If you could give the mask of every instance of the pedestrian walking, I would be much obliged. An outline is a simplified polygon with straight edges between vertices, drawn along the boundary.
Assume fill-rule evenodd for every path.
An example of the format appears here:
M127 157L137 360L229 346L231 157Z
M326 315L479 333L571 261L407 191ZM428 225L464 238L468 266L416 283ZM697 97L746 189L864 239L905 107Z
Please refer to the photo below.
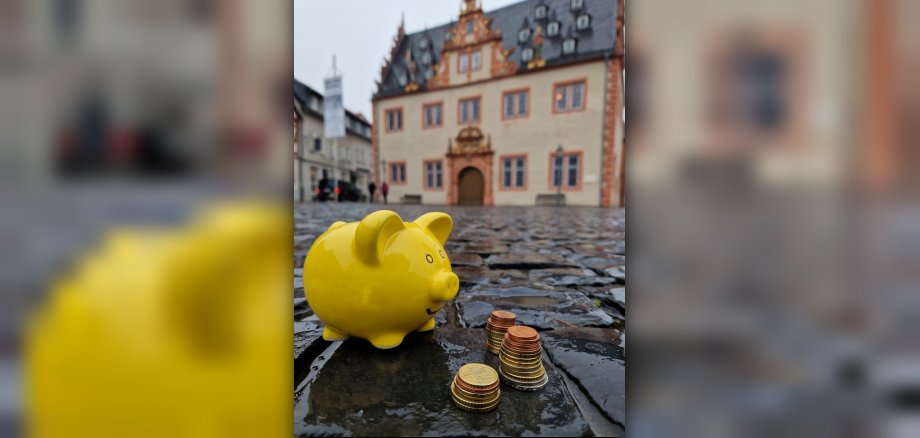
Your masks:
M389 191L389 187L387 183L387 182L384 181L381 187L381 192L383 196L384 200L384 204L387 204L387 196Z
M374 196L376 189L376 184L372 181L368 183L369 200L369 204L374 202Z

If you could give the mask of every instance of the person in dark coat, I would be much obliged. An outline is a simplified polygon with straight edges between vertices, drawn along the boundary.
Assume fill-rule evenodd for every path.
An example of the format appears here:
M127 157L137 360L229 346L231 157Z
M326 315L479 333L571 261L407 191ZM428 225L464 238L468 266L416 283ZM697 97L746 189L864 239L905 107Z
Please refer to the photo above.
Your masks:
M388 182L383 182L382 186L381 187L381 192L383 196L384 200L384 203L387 204L387 196L389 191L389 187L387 183Z
M372 181L368 183L369 201L367 202L372 203L374 202L374 196L376 189L376 184Z

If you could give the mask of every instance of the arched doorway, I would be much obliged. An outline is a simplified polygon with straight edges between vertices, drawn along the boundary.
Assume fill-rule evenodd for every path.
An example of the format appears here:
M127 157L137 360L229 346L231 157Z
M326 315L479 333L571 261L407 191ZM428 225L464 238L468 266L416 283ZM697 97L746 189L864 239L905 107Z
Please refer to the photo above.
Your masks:
M459 191L458 204L463 205L483 205L484 193L484 179L482 174L476 167L468 167L460 171L458 187Z

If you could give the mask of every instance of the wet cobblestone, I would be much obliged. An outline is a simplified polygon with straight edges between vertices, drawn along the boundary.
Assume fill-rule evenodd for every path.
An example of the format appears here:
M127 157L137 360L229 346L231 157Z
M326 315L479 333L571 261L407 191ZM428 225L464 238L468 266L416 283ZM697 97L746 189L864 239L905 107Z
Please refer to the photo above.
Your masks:
M457 299L438 314L435 332L410 334L403 345L393 350L377 350L361 339L330 343L321 338L321 325L303 298L302 264L313 240L335 221L354 221L385 206L361 204L304 204L295 207L294 257L295 357L295 435L598 435L623 434L625 424L625 211L620 209L533 207L473 207L387 206L409 221L429 211L444 211L454 218L454 229L445 247L462 284ZM503 387L500 407L489 414L469 414L455 408L450 402L449 381L460 366L468 362L483 362L498 368L497 357L486 352L484 325L490 311L497 308L516 312L519 322L541 330L550 382L541 392L526 393Z

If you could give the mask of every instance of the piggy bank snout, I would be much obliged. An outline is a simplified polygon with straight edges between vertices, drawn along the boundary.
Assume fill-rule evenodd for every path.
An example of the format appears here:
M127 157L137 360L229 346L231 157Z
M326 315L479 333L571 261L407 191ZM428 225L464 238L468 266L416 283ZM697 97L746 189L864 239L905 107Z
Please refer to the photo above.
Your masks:
M459 287L459 279L453 272L440 272L436 274L431 286L430 296L433 301L438 302L444 302L452 300L457 294Z

